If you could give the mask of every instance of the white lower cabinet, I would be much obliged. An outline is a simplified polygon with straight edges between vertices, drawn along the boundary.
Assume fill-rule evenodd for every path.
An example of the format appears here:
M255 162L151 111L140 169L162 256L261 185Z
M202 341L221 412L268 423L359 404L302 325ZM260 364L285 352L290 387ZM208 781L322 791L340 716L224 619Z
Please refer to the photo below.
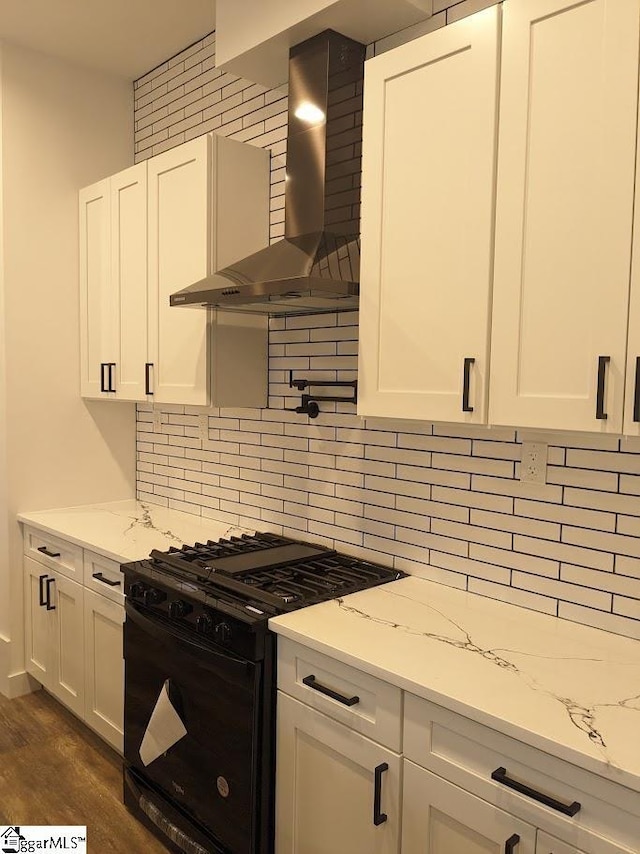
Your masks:
M123 650L123 626L125 614L124 606L86 588L84 596L85 721L106 740L122 753L123 747L124 669Z
M277 854L381 854L396 854L399 850L400 815L400 756L306 705L278 691L278 725L276 847Z
M26 649L27 671L39 681L57 698L81 717L84 711L84 675L82 635L83 617L83 586L59 573L46 568L30 558L25 557L25 577L28 593L26 601Z
M536 854L585 854L581 850L558 840L541 831L538 830L536 850Z
M430 854L509 854L537 854L535 827L480 799L447 781L405 759L404 764L402 853L407 854L418 854L426 851Z
M70 567L60 563L55 570L51 566L54 553L49 549L40 560L32 558L33 550L29 548L34 530L25 529L24 579L25 583L25 666L28 673L117 750L123 751L124 683L123 650L124 597L122 590L122 576L118 563L87 551L75 546L56 539L63 554L65 544L77 550L78 558ZM84 584L67 576L81 572L84 566Z
M278 637L278 681L276 795L276 854L525 854L638 854L640 850L640 804L634 791L482 725L291 640ZM387 819L375 825L383 812Z

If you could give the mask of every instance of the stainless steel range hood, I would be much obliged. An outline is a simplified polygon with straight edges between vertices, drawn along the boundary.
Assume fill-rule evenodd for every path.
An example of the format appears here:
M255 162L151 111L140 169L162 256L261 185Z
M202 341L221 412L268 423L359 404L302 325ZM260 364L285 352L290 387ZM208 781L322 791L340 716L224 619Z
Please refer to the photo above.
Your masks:
M287 172L285 187L285 238L172 295L170 301L172 306L199 306L272 315L319 313L354 309L358 304L360 256L360 194L363 86L365 46L328 30L290 49Z

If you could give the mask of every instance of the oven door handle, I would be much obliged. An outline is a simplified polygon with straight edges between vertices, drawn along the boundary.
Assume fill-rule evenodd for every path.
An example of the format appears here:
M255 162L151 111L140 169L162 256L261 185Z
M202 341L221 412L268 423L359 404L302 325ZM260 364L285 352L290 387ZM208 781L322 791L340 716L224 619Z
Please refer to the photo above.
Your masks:
M130 602L126 601L125 606L126 617L138 625L147 633L164 642L169 638L177 640L190 649L191 653L198 656L205 668L208 662L217 662L218 666L210 668L218 672L221 667L238 674L246 674L253 665L249 662L230 653L219 652L212 646L205 646L177 631L170 626L152 619L142 614L138 608Z

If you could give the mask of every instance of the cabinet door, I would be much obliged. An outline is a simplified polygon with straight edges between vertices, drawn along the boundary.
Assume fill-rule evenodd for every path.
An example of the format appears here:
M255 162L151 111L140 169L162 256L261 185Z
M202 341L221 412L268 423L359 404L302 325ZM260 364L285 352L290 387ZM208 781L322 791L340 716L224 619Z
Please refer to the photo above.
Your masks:
M391 854L399 849L400 757L352 730L278 691L277 711L278 725L276 779L276 854ZM378 825L374 824L374 811L376 800L376 775L380 781L378 802L381 811L387 819Z
M148 234L149 316L149 361L153 363L153 396L154 402L207 405L209 389L208 311L201 308L170 308L169 298L172 293L205 277L209 272L211 249L210 172L210 138L206 135L148 160L148 201L149 223Z
M117 750L123 752L124 677L123 640L124 607L90 590L84 590L85 671L85 721Z
M639 0L521 0L504 4L496 213L494 300L491 353L490 422L496 424L621 433L625 365L637 109Z
M536 854L585 854L581 850L558 840L541 831L538 831L536 849Z
M107 179L79 191L79 247L81 374L81 395L85 397L107 397L106 363L116 361L117 348L117 296L111 291L110 224L110 197L109 180Z
M403 831L402 854L492 854L500 854L511 851L515 854L535 854L536 832L535 828L407 760L404 760L403 803Z
M145 161L114 176L110 179L111 207L111 290L118 309L115 319L118 346L112 384L117 399L128 400L146 400L145 367L147 360L147 165Z
M52 573L54 580L51 593L51 602L54 606L53 633L53 666L49 688L53 694L81 718L84 716L84 644L83 621L83 586L57 573Z
M488 373L488 320L491 292L491 275L496 119L499 7L493 7L366 62L365 78L365 121L363 151L362 265L361 277L358 412L363 415L471 422L485 422Z
M53 658L52 652L54 636L52 611L46 611L46 606L40 603L44 601L44 582L53 575L42 565L25 555L24 559L25 639L25 653L26 671L46 687L49 687L52 676Z

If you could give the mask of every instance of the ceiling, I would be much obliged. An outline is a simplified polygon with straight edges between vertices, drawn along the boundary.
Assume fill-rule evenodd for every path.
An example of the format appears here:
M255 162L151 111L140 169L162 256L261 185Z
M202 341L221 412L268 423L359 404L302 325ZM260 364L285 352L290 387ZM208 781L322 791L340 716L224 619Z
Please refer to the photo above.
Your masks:
M131 79L137 78L213 30L215 25L215 0L0 0L0 38L82 65Z

